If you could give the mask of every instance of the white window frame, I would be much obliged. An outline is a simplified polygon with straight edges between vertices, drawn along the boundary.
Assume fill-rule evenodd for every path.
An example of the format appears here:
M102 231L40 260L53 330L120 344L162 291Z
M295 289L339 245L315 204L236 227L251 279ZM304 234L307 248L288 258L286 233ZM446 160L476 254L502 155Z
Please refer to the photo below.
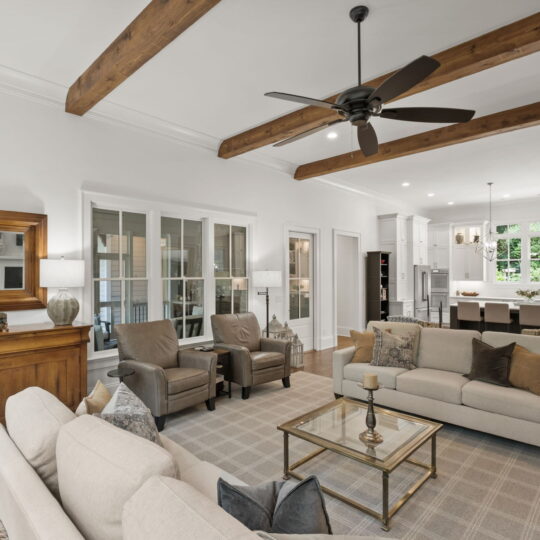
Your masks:
M117 210L146 214L146 222L148 301L148 321L163 320L163 298L161 268L161 216L187 220L200 220L203 224L203 279L205 284L204 293L204 335L178 340L181 346L212 341L210 316L215 313L214 242L214 223L246 227L247 233L246 250L247 254L248 308L254 304L255 293L250 280L253 264L253 234L256 221L256 214L232 209L217 210L203 205L192 205L184 203L168 203L144 200L89 191L82 191L83 225L83 255L85 262L85 285L83 293L83 306L82 315L85 321L93 321L93 311L92 222L92 209L96 207L108 210ZM91 329L89 349L89 360L97 360L118 357L117 349L102 351L94 351L94 337Z
M530 223L540 222L540 215L538 219L518 220L507 220L503 222L498 222L494 223L493 228L494 234L496 239L508 239L517 238L521 239L521 281L497 281L497 257L490 264L490 270L492 274L491 282L498 287L515 288L516 286L535 287L540 287L540 282L531 282L530 259L530 238L535 237L540 237L540 231L530 231ZM496 233L497 227L505 225L520 225L520 232L499 234Z

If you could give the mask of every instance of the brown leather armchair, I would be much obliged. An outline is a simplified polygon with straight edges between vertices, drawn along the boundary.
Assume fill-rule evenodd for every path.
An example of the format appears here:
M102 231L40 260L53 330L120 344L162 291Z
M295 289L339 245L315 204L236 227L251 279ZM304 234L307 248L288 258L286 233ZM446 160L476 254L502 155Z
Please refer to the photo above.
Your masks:
M164 320L133 324L120 324L115 327L117 338L120 362L118 367L128 367L135 370L135 374L125 378L125 383L151 410L155 418L157 427L161 431L165 424L165 416L194 405L205 402L209 411L215 409L217 355L213 353L179 349L177 336L171 320Z
M242 399L249 399L251 386L281 379L285 388L290 387L290 371L291 343L285 340L261 338L261 332L256 316L252 313L211 315L211 323L215 347L230 351L232 359L232 381L242 386Z

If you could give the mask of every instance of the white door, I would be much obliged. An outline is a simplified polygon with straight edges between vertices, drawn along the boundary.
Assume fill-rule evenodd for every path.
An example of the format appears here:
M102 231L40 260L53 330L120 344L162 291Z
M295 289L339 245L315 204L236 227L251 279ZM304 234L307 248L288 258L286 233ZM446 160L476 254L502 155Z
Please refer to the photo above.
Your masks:
M289 311L289 324L291 328L299 337L304 344L304 351L312 350L314 346L313 287L313 235L309 234L290 232L289 237L289 252L288 283L289 293L288 297Z

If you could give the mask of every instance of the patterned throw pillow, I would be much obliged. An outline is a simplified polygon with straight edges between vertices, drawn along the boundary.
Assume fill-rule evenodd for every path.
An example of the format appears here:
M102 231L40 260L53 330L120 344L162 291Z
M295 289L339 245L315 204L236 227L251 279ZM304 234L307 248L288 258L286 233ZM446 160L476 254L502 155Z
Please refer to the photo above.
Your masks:
M373 358L370 364L375 366L396 367L408 369L414 369L414 336L400 336L384 332L374 326L375 342L373 352Z
M162 446L161 440L151 412L141 400L122 382L118 387L110 400L101 413L96 415L107 421L115 426L147 439Z

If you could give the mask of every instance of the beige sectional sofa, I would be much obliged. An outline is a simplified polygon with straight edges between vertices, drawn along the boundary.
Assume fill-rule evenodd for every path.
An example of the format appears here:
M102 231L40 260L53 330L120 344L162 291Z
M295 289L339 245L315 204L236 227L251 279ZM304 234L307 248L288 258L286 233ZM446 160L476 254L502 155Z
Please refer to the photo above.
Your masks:
M375 392L375 404L379 405L535 445L540 447L540 396L527 391L511 387L504 387L468 379L463 375L470 372L472 361L472 339L476 338L496 347L514 342L540 355L540 337L498 332L485 332L481 335L478 331L422 328L410 323L370 322L367 328L391 329L392 333L399 334L414 329L419 332L418 348L416 354L416 368L411 370L389 367L381 367L360 363L351 363L355 347L335 351L333 355L333 378L335 394L366 400L367 392L358 386L366 372L378 374L380 384L384 387Z
M249 530L217 505L217 481L219 477L238 485L244 483L212 464L201 460L162 434L163 447L114 426L94 416L84 415L77 418L52 395L39 388L29 388L9 398L6 410L7 424L10 434L0 424L0 517L11 540L238 540L260 539L258 534ZM276 539L308 538L303 536L275 534ZM366 537L328 537L357 540ZM308 536L322 540L326 535ZM56 498L47 485L58 492Z

